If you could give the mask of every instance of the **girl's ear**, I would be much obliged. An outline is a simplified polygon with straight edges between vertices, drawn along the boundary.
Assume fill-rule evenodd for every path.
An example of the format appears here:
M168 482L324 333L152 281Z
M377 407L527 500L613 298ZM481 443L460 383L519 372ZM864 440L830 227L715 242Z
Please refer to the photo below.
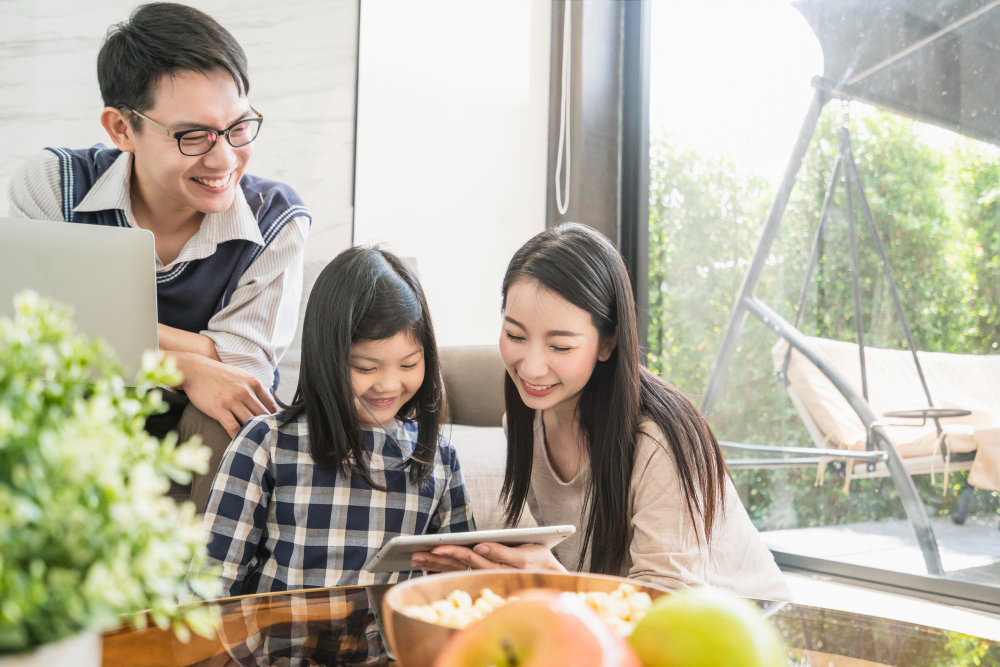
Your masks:
M616 346L617 340L617 336L615 334L600 345L598 352L598 361L607 361L610 357Z

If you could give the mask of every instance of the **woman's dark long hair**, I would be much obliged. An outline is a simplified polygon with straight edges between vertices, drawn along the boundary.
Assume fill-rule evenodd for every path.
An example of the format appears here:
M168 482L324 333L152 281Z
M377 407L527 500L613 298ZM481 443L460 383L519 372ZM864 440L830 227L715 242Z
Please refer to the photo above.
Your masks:
M348 357L352 343L359 340L384 340L404 331L423 347L425 371L423 382L412 398L397 413L398 417L417 421L418 441L407 465L413 482L422 483L431 470L441 425L443 402L439 358L432 324L424 293L415 275L398 257L378 247L352 247L339 254L319 275L307 303L302 334L301 370L295 395L283 419L290 421L305 413L308 425L310 454L318 466L338 469L347 475L352 469L374 488L383 488L374 482L368 466L368 453L361 439Z
M502 289L504 309L510 286L525 279L536 282L589 314L602 343L614 339L617 343L608 360L597 364L580 397L576 412L589 461L590 472L584 512L587 516L578 568L582 566L589 548L591 572L618 574L626 568L631 510L629 500L641 421L648 418L658 426L679 473L681 489L692 521L702 521L709 543L716 519L724 513L725 483L728 473L719 444L701 413L682 393L640 365L635 305L627 270L619 253L603 235L585 225L566 223L537 234L516 252L507 269ZM507 525L515 525L522 513L530 483L534 444L533 429L534 411L524 404L509 373L504 379L508 434L508 455L501 497L505 504Z

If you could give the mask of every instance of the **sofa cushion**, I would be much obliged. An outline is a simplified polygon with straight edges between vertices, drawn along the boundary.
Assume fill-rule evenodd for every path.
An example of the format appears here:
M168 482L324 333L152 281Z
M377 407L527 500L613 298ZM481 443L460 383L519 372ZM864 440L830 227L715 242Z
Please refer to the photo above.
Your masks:
M480 427L456 424L447 424L442 432L451 441L457 452L465 483L470 499L477 528L481 530L504 528L504 512L499 500L504 476L506 459L506 439L502 427ZM517 527L528 527L537 525L526 507Z
M439 351L449 410L449 420L457 424L487 427L499 427L505 410L503 385L506 371L496 345L483 346L468 346L442 347Z

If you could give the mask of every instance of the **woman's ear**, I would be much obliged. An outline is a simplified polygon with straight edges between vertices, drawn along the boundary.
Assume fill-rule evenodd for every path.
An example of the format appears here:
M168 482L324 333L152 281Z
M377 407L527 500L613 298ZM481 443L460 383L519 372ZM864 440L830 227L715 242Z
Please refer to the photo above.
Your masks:
M113 107L105 107L101 114L100 119L101 123L116 147L124 152L135 152L134 130L120 109Z
M607 361L610 357L616 346L617 340L617 336L615 334L603 342L599 348L598 353L598 361Z

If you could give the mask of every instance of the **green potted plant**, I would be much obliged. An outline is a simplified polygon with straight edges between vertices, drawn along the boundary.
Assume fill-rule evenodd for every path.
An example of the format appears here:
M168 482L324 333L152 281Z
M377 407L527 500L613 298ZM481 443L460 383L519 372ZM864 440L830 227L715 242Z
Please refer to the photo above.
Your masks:
M186 637L189 630L208 633L215 623L214 613L198 605L184 605L215 594L217 578L207 571L206 536L192 503L178 504L166 494L171 480L186 484L192 472L206 471L208 451L196 441L178 445L174 434L160 441L143 431L145 418L166 409L157 386L176 382L177 371L168 358L149 351L130 389L122 379L122 366L102 340L88 340L75 330L70 311L29 291L16 295L14 319L0 318L0 667L41 664L99 665L101 631L121 625L123 618L139 626L150 621Z

